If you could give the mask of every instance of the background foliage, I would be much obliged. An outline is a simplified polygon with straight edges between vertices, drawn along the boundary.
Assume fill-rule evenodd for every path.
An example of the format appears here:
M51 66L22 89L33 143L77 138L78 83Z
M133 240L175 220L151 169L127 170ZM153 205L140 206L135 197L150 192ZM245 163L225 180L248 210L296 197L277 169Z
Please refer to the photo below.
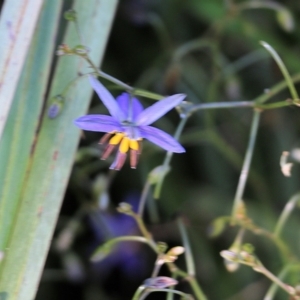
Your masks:
M160 94L186 93L190 102L197 103L251 100L268 91L273 86L283 80L282 74L272 58L259 43L262 39L272 45L282 58L291 74L300 73L299 54L300 37L299 30L300 3L292 0L279 2L293 15L294 26L289 28L291 17L280 10L261 8L239 10L238 6L249 1L193 0L186 1L172 0L122 0L119 4L102 67L103 71L133 86ZM183 219L189 234L196 266L197 278L208 299L249 300L262 299L271 284L269 280L245 265L232 274L227 271L219 252L230 247L236 237L237 229L228 225L219 236L211 237L217 231L212 221L221 216L230 215L244 155L247 147L253 110L247 108L200 110L190 117L181 137L180 141L187 150L186 154L174 155L171 163L172 169L164 182L160 199L156 202L150 197L146 217L148 227L156 240L166 242L170 247L182 244L176 220L179 216ZM100 138L98 133L85 132L82 136L64 201L36 300L68 299L77 300L130 299L143 280L151 275L155 256L146 246L123 243L106 259L98 263L90 263L90 256L99 245L111 237L135 233L137 229L131 219L118 213L115 207L121 202L130 202L135 208L149 172L163 161L165 153L150 143L144 143L143 151L137 170L131 170L127 164L120 172L108 172L111 160L99 161L100 149L97 143ZM247 214L257 226L272 231L285 204L299 189L299 108L295 106L266 111L262 115L248 181L243 199L247 207ZM244 241L254 245L256 253L265 266L275 274L279 273L283 266L283 261L276 245L263 235L247 232ZM295 257L299 257L299 212L296 208L283 231L282 237ZM280 170L279 161L283 151L291 151L295 162L291 177L285 177ZM174 111L157 122L157 127L173 134L179 121L178 115ZM91 113L106 113L105 109L96 96L90 109ZM287 89L273 97L271 102L282 101L291 97ZM284 281L296 286L300 279L297 272L293 272ZM179 288L188 293L192 293L187 283L181 280ZM120 92L114 85L107 83L107 87L116 95ZM288 299L287 295L280 291L274 299ZM150 295L148 299L165 299L165 295ZM184 258L179 258L178 264L185 269ZM145 105L150 105L152 100L140 98ZM162 274L168 275L167 269L162 269ZM274 3L268 0L260 3Z

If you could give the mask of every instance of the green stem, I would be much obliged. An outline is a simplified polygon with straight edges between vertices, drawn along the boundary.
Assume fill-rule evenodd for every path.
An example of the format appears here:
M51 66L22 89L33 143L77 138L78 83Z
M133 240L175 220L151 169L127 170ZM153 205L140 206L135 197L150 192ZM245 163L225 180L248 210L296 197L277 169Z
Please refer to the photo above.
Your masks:
M187 273L188 271L189 276L195 276L196 272L195 269L195 265L191 249L188 237L187 232L184 225L182 220L180 219L178 219L177 223L182 237L183 243L185 250L185 256L187 268Z
M232 214L233 222L236 217L236 214L242 202L242 198L244 191L249 172L251 162L255 144L258 128L260 117L260 112L255 110L254 114L250 133L249 141L247 149L245 158L240 176L236 193L234 200L233 208L232 210Z
M140 286L136 291L132 299L133 300L139 300L141 295L145 289L145 286Z
M296 204L300 202L300 193L298 193L292 197L287 203L284 208L276 225L274 231L274 235L276 238L280 238L279 237L285 224L294 208L295 208Z
M259 272L263 274L272 281L284 290L290 295L295 295L296 292L294 287L288 285L283 282L277 277L267 269L261 264L258 268L253 268L254 270Z
M156 244L152 237L152 236L148 231L144 223L142 218L137 214L133 213L132 215L136 222L142 234L145 238L150 247L157 253L158 253L157 245Z
M264 8L271 9L277 11L279 11L285 9L284 6L276 2L270 1L259 1L251 0L253 1L248 1L237 6L238 10L243 11L241 10L250 9Z
M160 195L161 189L166 173L167 172L163 172L156 185L154 192L154 198L157 199L158 199ZM189 116L186 116L182 118L178 126L174 135L174 137L177 141L178 140L187 121L188 117ZM163 163L163 167L162 168L163 170L167 170L169 167L170 162L173 154L172 152L167 152L165 159Z
M296 104L290 99L288 99L284 101L281 101L269 104L261 105L255 105L255 107L258 107L256 108L264 110L280 108L293 105Z
M199 110L208 109L214 109L233 108L239 108L248 107L252 108L255 107L255 103L252 101L237 101L233 102L218 102L208 103L204 103L193 105L187 108L185 111L186 114L190 114L195 112Z
M286 266L282 269L282 270L277 277L278 278L281 280L282 280L285 278L288 273L294 269L297 271L300 269L300 265L290 264ZM273 283L268 290L263 300L273 300L276 293L278 289L278 287L277 283L273 282Z
M299 100L299 97L289 73L287 69L279 55L277 53L272 46L267 43L263 41L260 41L261 45L271 54L273 58L276 62L282 73L286 81L293 99L295 100Z
M198 39L190 41L189 42L184 44L175 50L177 51L174 52L173 59L174 61L179 62L183 57L191 52L200 50L203 48L209 47L210 48L214 48L212 41L207 40L203 40L203 38L199 39Z
M191 287L192 288L195 295L198 300L207 300L207 297L206 296L201 289L196 280L194 277L189 277L188 280Z
M147 180L144 186L141 197L139 203L138 211L138 215L142 218L143 213L149 191L151 186L151 183L148 177Z
M285 89L288 85L287 81L285 80L283 81L282 81L271 88L269 89L263 94L254 99L254 102L257 104L262 104L277 94ZM297 74L291 77L291 79L293 83L296 83L300 81L300 73Z
M112 76L105 73L98 69L98 68L93 62L87 55L86 55L82 57L86 59L86 60L92 67L97 74L97 75L110 81L123 88L127 91L130 92L134 90L134 88L117 79Z
M145 293L139 298L134 298L131 300L144 300L150 293L155 292L161 292L172 293L180 295L184 298L182 299L186 299L187 295L187 294L177 290L168 289L150 288L152 289L148 288L150 289L146 289L146 293Z

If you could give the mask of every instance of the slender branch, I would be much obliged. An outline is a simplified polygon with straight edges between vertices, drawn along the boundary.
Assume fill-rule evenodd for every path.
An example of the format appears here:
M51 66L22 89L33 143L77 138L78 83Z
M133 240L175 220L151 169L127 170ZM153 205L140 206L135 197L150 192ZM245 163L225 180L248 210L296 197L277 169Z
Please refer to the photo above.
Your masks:
M232 108L236 108L249 107L253 108L255 107L255 103L252 101L237 101L233 102L218 102L208 103L204 103L193 105L189 107L185 110L185 113L190 114L195 112L196 111L206 109L215 109Z
M117 79L112 76L105 73L98 69L98 68L93 62L86 54L85 56L83 56L86 60L92 67L97 74L97 75L110 81L114 83L119 86L120 86L129 92L133 91L134 89L134 88Z
M142 217L148 194L151 186L151 183L148 177L147 180L144 186L141 197L139 202L138 213L139 216Z
M276 225L274 231L274 236L278 238L280 235L285 224L294 208L295 208L296 204L300 202L300 193L298 193L292 197L287 203L284 208Z
M251 162L254 149L257 132L260 118L260 112L255 110L254 114L250 133L249 141L245 158L240 176L236 193L233 206L232 214L233 222L236 217L236 214L239 208L242 203L242 198L244 191L249 172Z
M286 81L289 88L291 94L294 100L299 100L299 97L289 73L287 69L279 55L277 53L272 46L267 43L263 41L260 41L261 45L271 54L273 58L276 62L282 73Z

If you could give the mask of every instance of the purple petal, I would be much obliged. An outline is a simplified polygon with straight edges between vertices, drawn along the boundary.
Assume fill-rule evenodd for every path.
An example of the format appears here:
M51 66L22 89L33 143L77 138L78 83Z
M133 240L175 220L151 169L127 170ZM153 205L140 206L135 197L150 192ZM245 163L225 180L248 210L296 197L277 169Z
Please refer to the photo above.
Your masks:
M129 111L130 105L130 96L128 93L124 93L119 96L118 96L116 100L120 108L123 112L127 120L128 120L128 117L130 117ZM133 121L135 121L138 115L143 111L143 107L139 100L135 98L132 98L132 114L131 116Z
M74 121L75 125L82 129L90 131L105 132L110 132L117 131L121 132L123 131L118 122L113 117L105 115L87 115L79 118Z
M180 103L187 96L184 94L177 94L163 99L157 102L140 113L136 120L137 125L141 125L143 126L152 124L154 122Z
M151 142L168 151L179 153L185 152L185 150L173 137L161 130L150 126L140 126L139 128L141 136L142 137L149 140Z
M111 94L97 79L92 76L89 76L90 83L97 94L112 116L118 120L121 121L125 119L124 113L121 111L117 103L114 98Z

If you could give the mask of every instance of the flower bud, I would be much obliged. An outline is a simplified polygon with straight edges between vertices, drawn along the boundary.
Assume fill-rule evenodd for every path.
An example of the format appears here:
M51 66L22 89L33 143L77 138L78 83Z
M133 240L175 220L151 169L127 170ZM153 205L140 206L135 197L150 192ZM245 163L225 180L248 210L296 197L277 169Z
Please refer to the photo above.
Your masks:
M88 54L90 50L89 48L83 45L78 45L73 48L73 53L81 56L84 56Z
M63 103L64 99L61 95L57 95L53 97L52 98L50 101L50 105L48 109L48 113L47 113L49 118L52 119L56 118L60 113L63 106Z
M77 14L75 10L71 9L69 10L67 10L64 14L64 18L68 21L76 21L77 19Z
M293 31L295 27L295 23L292 15L290 11L286 9L282 9L277 12L277 20L279 24L285 31L289 32Z
M60 44L62 45L59 45L57 51L56 50L56 55L60 56L67 55L74 55L74 54L72 50L73 49L70 49L68 45L64 44Z
M161 289L176 285L178 282L178 281L170 277L163 276L159 276L154 278L149 278L144 281L143 285L149 288L156 288Z
M118 209L117 207L118 212L123 213L128 215L132 215L133 213L132 207L129 203L121 202L118 207Z

